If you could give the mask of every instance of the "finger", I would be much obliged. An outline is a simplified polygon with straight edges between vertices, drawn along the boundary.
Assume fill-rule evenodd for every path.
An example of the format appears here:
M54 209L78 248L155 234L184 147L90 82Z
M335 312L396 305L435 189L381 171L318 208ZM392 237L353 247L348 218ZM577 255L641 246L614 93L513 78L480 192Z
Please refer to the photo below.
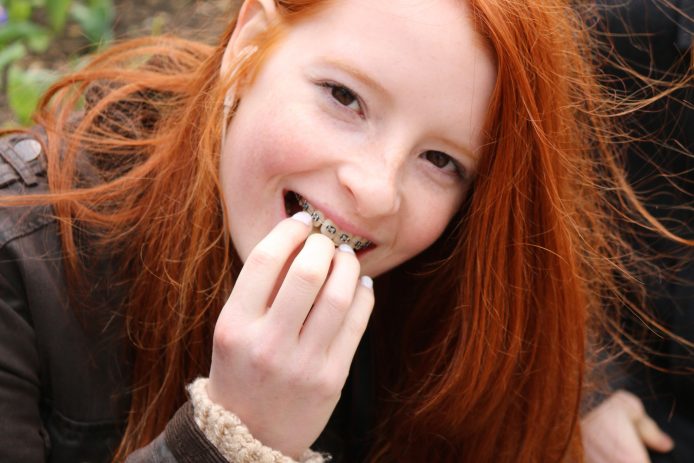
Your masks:
M642 463L651 463L644 445L637 442L637 446L630 449L622 449L607 443L598 444L586 442L584 446L584 463L613 463L617 462Z
M292 263L268 313L270 324L280 328L285 332L292 333L298 337L302 327L327 277L335 252L334 243L326 236L319 234L313 234L308 237L303 247Z
M373 281L367 275L360 278L355 294L354 302L347 313L341 326L331 346L329 355L333 358L339 368L347 370L351 363L359 343L366 329L375 302L373 288Z
M635 424L637 431L645 445L652 449L662 453L670 452L674 447L674 443L672 440L666 433L661 430L654 420L647 416L643 416L641 419L637 420Z
M635 463L649 463L648 453L636 427L637 417L644 416L643 407L639 398L625 390L621 390L616 392L608 399L590 412L581 421L582 433L586 463L606 463L620 461Z
M625 410L629 419L635 422L639 420L646 415L644 407L640 399L632 393L624 389L620 389L614 393L611 399L614 400L616 405Z
M346 314L354 302L356 288L359 280L360 264L351 247L343 244L338 249L333 260L332 270L319 294L313 307L301 331L300 336L305 344L311 349L316 349L325 352L331 344L343 323Z
M304 212L300 212L287 219L282 221L271 230L269 234L256 245L249 255L238 277L229 300L232 306L244 316L257 317L265 313L272 294L282 270L290 257L307 237L311 229L311 220L310 215Z

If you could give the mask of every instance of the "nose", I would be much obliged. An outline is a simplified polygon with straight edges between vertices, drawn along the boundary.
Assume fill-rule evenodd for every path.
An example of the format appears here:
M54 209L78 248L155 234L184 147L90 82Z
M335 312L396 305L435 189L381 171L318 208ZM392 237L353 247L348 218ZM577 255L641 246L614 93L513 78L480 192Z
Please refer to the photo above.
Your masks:
M337 170L338 181L353 199L356 212L364 218L377 218L392 215L399 211L401 204L401 190L402 162L394 157L388 158L384 157L377 160L372 156L361 156L343 164Z

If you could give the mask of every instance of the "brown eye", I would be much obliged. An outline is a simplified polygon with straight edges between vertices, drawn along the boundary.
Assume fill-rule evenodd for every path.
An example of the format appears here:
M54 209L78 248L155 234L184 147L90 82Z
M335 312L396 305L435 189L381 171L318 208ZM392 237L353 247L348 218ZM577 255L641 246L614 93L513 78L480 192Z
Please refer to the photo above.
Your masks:
M345 87L337 85L333 85L331 90L331 94L333 98L341 104L345 106L350 106L357 101L356 95L350 90Z
M444 171L456 174L462 178L465 178L465 169L449 155L440 151L430 150L423 153L421 156L437 168Z
M424 153L424 157L436 167L442 169L446 168L450 163L454 168L455 166L450 156L442 152L430 150Z
M331 82L323 82L318 85L329 90L331 98L342 106L359 113L361 116L362 110L361 103L357 94L348 88L340 84Z

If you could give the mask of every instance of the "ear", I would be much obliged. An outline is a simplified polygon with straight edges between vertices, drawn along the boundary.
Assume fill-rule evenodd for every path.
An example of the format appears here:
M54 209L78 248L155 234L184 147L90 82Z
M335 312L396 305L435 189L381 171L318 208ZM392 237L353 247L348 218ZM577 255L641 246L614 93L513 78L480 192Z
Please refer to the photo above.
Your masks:
M236 26L228 43L222 59L221 69L222 75L225 75L229 69L230 65L243 49L253 44L254 40L261 34L267 30L271 22L275 19L277 12L275 0L245 0L239 12Z

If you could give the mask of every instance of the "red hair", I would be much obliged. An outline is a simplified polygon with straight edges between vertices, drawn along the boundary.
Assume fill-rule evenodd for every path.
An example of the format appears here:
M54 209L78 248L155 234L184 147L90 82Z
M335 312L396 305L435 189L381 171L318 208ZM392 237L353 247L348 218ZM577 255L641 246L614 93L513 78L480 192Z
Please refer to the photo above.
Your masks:
M590 332L612 316L606 308L621 305L621 281L629 278L630 251L615 230L626 209L636 210L658 227L633 196L611 145L610 115L591 62L591 42L582 19L568 2L559 0L470 0L473 21L495 55L498 73L486 125L487 140L478 168L478 177L465 206L433 247L378 281L373 331L384 342L378 351L379 391L382 406L379 436L370 459L377 461L442 461L549 462L581 459L578 419ZM109 49L84 69L60 81L45 95L36 119L46 130L50 195L2 200L6 203L50 201L55 206L73 287L88 283L74 236L76 225L99 237L96 248L116 256L121 269L112 280L129 288L123 311L134 360L130 413L116 461L154 439L185 399L184 385L197 376L208 374L214 323L232 287L238 265L227 232L218 175L222 108L229 83L219 77L222 57L235 25L232 21L216 48L171 38L135 40ZM247 83L285 30L329 2L278 0L281 20L257 41L259 50L237 74ZM86 154L101 181L84 185L77 168L78 153ZM77 120L72 115L86 95L85 110Z

